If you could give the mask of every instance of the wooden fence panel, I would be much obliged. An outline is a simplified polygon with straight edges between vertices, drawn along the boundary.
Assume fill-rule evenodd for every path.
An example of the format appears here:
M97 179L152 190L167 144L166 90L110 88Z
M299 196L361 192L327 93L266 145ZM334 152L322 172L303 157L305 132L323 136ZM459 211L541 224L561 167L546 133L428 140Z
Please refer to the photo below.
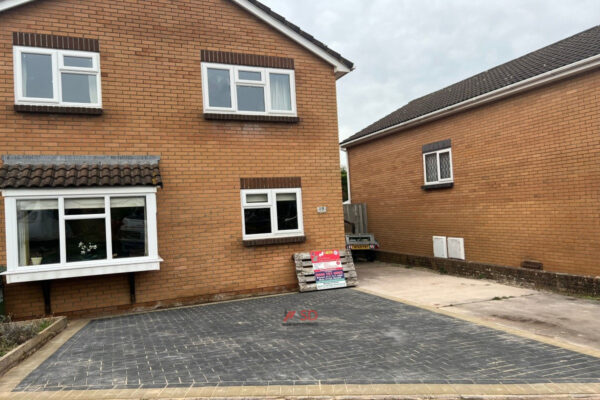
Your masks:
M355 233L368 233L367 214L367 210L366 203L360 203L356 204L343 204L344 216L344 220L355 224Z

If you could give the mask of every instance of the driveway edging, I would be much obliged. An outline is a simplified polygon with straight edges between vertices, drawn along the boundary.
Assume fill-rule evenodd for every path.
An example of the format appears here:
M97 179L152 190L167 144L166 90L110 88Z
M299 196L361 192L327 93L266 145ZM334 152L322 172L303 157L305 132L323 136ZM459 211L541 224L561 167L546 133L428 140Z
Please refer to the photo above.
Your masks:
M486 384L396 384L346 385L274 386L234 386L191 388L141 389L109 390L74 390L54 392L22 392L0 393L0 400L37 400L84 399L88 400L113 399L150 399L154 400L195 399L209 398L214 399L235 399L270 398L274 399L289 398L318 398L326 399L334 397L348 399L370 399L379 398L410 399L435 398L448 400L459 399L467 399L472 396L477 399L493 399L497 400L518 397L518 399L530 398L557 399L575 395L579 398L596 399L600 390L600 383L544 383L542 384L506 384L500 385Z

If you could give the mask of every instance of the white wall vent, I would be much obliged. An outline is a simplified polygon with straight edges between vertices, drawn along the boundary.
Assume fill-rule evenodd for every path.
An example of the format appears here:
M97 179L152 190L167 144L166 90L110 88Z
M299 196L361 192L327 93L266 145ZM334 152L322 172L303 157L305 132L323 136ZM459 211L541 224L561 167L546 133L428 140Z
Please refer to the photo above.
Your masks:
M446 258L448 257L447 252L446 237L444 236L433 236L433 243L434 257Z
M447 240L448 253L448 257L456 259L465 260L464 242L463 238L448 237Z

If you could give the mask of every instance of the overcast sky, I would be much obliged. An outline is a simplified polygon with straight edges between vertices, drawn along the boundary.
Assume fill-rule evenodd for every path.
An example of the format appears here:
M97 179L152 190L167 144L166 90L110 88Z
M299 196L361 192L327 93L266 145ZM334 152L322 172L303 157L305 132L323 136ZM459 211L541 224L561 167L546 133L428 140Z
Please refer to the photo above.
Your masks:
M453 83L591 27L600 24L600 0L326 0L262 0L262 2L355 63L356 70L338 81L338 105L340 140L347 137L412 100Z

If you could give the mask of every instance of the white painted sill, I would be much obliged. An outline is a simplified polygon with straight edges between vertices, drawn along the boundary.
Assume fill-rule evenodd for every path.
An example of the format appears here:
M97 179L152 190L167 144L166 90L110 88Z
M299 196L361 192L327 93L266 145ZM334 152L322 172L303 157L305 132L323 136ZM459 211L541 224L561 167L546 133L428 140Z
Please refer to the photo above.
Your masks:
M157 258L138 258L127 260L112 260L100 261L91 265L80 266L74 265L69 265L57 267L19 267L15 270L9 270L0 274L6 276L7 284L23 282L60 279L113 274L160 270L160 263L164 260L159 257Z

